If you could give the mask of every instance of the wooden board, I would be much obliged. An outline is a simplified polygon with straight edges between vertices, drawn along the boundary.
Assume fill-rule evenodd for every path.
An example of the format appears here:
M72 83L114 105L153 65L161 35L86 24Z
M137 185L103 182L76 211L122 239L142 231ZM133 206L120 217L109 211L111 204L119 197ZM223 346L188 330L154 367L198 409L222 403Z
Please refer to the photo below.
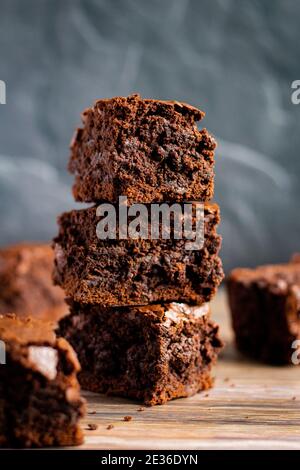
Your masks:
M220 293L212 304L213 316L221 325L223 337L227 345L214 372L216 376L215 388L191 398L176 400L165 405L148 408L138 412L141 405L132 401L89 393L85 393L88 403L88 416L83 422L86 443L78 449L300 449L300 368L295 366L285 367L272 367L255 364L240 357L236 352L232 344L232 336L224 291ZM88 423L97 425L97 430L87 430ZM124 416L132 416L132 421L124 422ZM113 429L107 429L108 425L113 425Z

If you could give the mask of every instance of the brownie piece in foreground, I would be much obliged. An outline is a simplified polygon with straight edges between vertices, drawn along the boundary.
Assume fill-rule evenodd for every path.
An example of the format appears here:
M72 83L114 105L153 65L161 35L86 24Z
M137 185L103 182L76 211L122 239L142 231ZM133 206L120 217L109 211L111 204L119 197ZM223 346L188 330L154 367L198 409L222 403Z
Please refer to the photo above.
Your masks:
M52 276L54 257L53 251L50 245L46 244L26 243L22 243L6 247L0 248L0 314L5 314L13 311L16 315L23 316L32 315L32 316L55 321L63 316L67 311L67 307L64 301L64 291L58 287L53 285Z
M92 108L85 110L82 115L83 127L77 130L71 143L71 155L68 169L76 176L73 191L76 201L95 202L102 200L117 202L119 196L127 196L130 202L149 203L156 201L209 201L213 194L214 174L213 170L216 142L206 129L198 130L196 123L204 116L203 112L187 104L174 101L159 101L141 98L137 93L128 97L118 97L96 101Z
M290 364L294 350L292 346L294 341L300 338L300 300L300 263L294 260L289 264L261 266L255 269L247 269L239 268L232 271L227 281L228 295L237 347L242 353L261 361L276 364Z
M211 372L212 365L216 362L217 356L222 344L218 334L218 326L209 320L209 304L193 307L176 303L155 306L107 308L97 305L84 305L70 301L70 314L61 320L59 333L72 344L78 355L82 368L79 378L82 387L87 390L138 399L149 405L162 404L172 399L190 396L201 390L211 387L213 383Z
M81 443L83 439L81 430L78 424L79 419L84 415L85 403L81 397L77 376L80 367L74 351L64 338L56 339L52 324L44 321L30 318L20 318L13 315L0 316L1 360L6 363L0 365L0 447L32 447L77 445Z
M208 301L215 293L223 278L222 264L218 254L222 238L215 231L220 218L218 205L206 204L204 212L205 238L203 250L186 250L186 239L131 239L119 240L109 239L103 240L98 238L96 233L97 217L95 207L64 213L59 219L59 234L55 241L55 262L54 281L64 289L67 296L79 302L110 306L127 305L141 305L177 301L198 304Z

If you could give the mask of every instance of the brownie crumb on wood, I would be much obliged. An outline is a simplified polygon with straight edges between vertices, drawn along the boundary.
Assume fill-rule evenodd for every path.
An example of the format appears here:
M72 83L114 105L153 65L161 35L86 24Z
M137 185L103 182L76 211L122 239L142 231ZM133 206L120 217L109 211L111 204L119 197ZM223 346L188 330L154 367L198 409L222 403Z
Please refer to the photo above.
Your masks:
M127 422L132 420L132 416L124 416L123 420Z
M90 431L96 430L98 429L98 425L93 423L88 423L87 426L87 430L92 430Z

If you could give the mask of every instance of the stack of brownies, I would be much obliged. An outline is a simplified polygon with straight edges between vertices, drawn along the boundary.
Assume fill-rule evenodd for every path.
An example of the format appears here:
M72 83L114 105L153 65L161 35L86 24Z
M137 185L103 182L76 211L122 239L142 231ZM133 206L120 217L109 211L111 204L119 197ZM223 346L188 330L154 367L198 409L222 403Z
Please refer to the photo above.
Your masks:
M206 129L198 130L196 124L204 115L201 111L184 103L143 99L138 95L98 101L82 114L83 128L78 129L72 142L69 169L76 176L73 191L76 201L94 204L90 207L62 214L59 220L59 233L55 241L55 266L54 281L65 290L71 313L60 321L59 332L75 347L82 369L79 378L84 389L138 399L149 405L160 404L175 398L189 396L212 385L211 368L222 345L218 335L218 326L209 319L209 303L223 278L222 264L218 255L222 238L215 231L220 220L219 207L208 202L213 196L215 141ZM112 238L102 239L97 236L96 227L100 219L97 207L104 202L118 214L119 196L126 196L128 204L140 203L149 208L151 204L204 202L204 247L199 250L187 250L185 239L163 238Z

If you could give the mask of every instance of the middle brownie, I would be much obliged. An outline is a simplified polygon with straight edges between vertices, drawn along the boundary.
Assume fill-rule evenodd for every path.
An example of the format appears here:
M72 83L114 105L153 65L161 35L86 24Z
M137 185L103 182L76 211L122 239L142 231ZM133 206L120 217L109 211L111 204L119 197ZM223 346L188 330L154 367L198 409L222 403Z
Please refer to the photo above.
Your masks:
M141 305L176 301L199 305L210 300L223 278L222 264L218 254L222 240L215 230L220 220L219 207L214 204L206 204L204 211L204 244L202 250L187 250L185 239L146 239L102 240L97 237L96 228L99 218L96 214L96 206L63 214L59 219L59 233L55 241L55 261L54 282L63 287L67 296L78 302L110 306L127 305Z

